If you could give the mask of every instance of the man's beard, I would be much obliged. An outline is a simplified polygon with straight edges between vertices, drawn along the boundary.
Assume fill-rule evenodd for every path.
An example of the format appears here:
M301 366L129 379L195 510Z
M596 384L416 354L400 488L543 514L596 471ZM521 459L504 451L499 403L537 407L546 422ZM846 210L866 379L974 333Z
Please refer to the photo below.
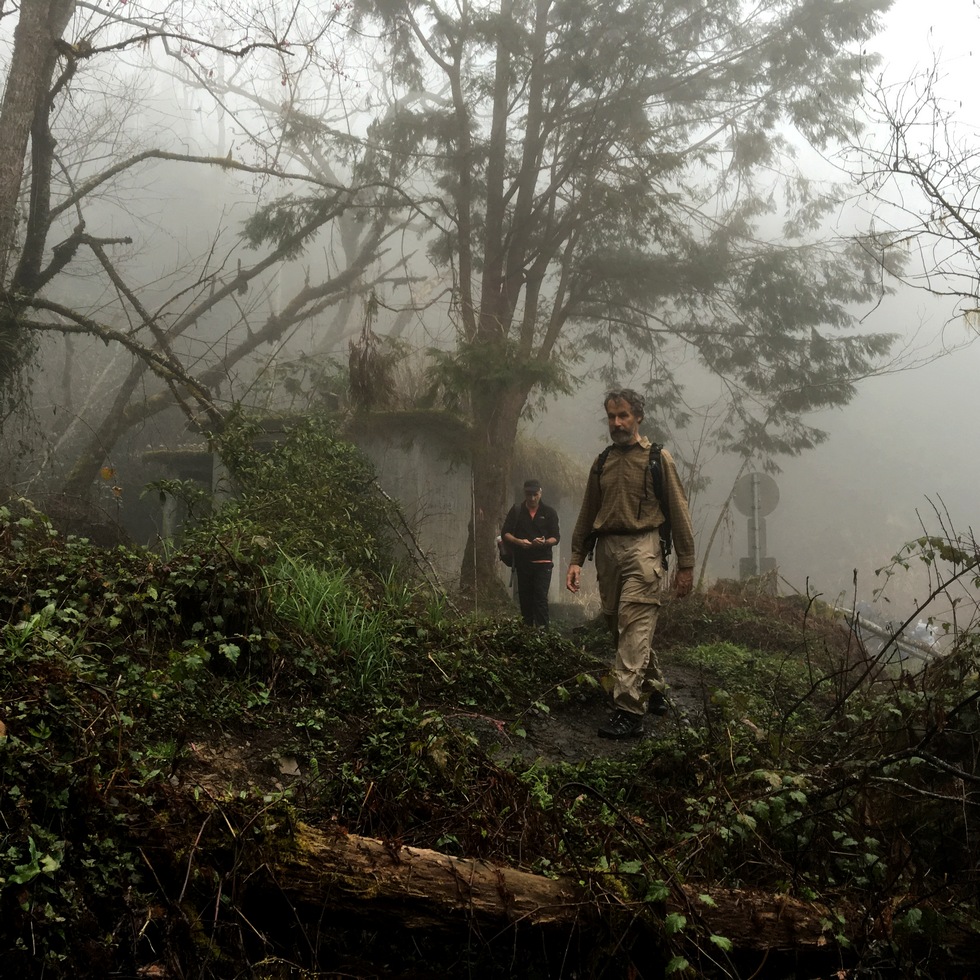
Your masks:
M634 441L636 433L634 429L629 431L620 429L611 432L611 437L614 444L619 445L627 445Z

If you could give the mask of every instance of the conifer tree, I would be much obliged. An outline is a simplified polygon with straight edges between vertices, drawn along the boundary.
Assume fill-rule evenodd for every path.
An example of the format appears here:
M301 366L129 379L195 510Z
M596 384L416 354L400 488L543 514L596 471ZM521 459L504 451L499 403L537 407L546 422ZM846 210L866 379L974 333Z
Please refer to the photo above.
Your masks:
M767 458L808 449L824 436L804 420L813 409L845 404L891 341L886 335L858 335L853 311L881 291L880 272L866 250L819 235L834 198L815 189L792 163L794 145L825 149L853 137L858 127L852 109L871 61L863 51L891 0L770 0L753 6L730 0L484 0L454 4L434 0L388 0L359 4L360 26L380 29L391 60L391 84L416 95L371 132L372 142L416 163L416 197L437 230L430 257L453 274L454 351L442 360L443 378L465 392L471 414L476 523L463 566L464 586L492 576L494 531L506 502L509 464L520 418L536 395L569 386L569 372L583 355L602 351L609 375L642 370L650 379L651 410L663 420L684 421L677 361L692 358L727 384L731 397L717 439L727 451Z

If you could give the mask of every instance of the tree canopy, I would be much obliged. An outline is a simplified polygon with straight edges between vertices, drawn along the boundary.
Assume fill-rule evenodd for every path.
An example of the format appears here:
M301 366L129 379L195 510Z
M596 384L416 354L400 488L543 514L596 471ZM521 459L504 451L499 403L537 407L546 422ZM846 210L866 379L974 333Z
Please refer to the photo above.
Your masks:
M838 199L794 166L794 151L805 143L822 149L854 137L859 125L849 107L859 95L869 59L863 52L889 3L773 2L747 9L742 3L547 0L468 4L398 1L357 5L360 29L376 24L392 61L393 111L371 129L371 138L405 163L419 205L435 230L429 258L453 277L451 320L457 339L446 376L470 395L475 434L478 542L489 535L478 514L496 515L502 505L509 445L533 391L560 389L585 360L598 359L608 379L645 378L660 424L686 421L680 363L691 360L723 380L731 396L716 440L728 451L765 458L803 451L824 437L804 419L813 409L844 404L889 345L890 337L856 332L854 310L883 290L879 257L827 234L826 219Z
M415 311L439 349L437 375L471 422L475 527L464 567L492 579L494 531L507 497L510 462L521 418L547 393L566 390L587 371L649 389L649 414L662 429L689 421L688 365L720 378L728 399L713 438L721 449L773 465L781 454L800 453L824 437L806 418L813 409L844 405L890 344L888 336L857 331L854 313L883 290L882 258L833 235L834 190L808 178L796 152L855 139L859 127L851 107L873 62L864 51L890 1L774 0L749 8L739 2L518 0L460 5L394 0L290 17L275 4L245 12L221 27L125 17L105 10L33 26L31 36L44 56L30 97L32 167L14 143L3 143L30 209L11 246L3 304L9 330L95 336L132 362L102 393L103 417L66 481L81 493L125 430L163 407L178 404L191 419L213 425L267 373L298 324L311 323L309 348L358 333L353 300L370 292L401 313ZM223 178L236 177L252 217L233 222L222 212L180 261L142 267L154 237L183 235L152 208L98 223L93 194L135 201L135 182L154 174L172 200L185 179L177 170L209 177L204 204L217 203ZM115 92L126 79L134 110L158 121L156 86L171 78L218 119L218 138L203 152L188 152L180 127L155 127L135 140L132 127L106 124L87 141L74 98L83 76L93 91ZM142 74L113 71L120 53L129 53ZM349 12L353 31L341 49L338 17ZM427 278L417 240L436 271ZM140 57L159 48L164 61Z

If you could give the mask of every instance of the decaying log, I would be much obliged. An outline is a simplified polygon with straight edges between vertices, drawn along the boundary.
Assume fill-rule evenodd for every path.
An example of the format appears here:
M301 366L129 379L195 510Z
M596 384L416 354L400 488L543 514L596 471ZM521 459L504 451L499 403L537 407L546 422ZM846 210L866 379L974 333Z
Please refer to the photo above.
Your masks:
M668 910L695 917L710 933L728 938L739 950L801 951L819 949L834 945L836 941L832 929L833 918L827 906L757 889L705 887L700 888L685 884L680 887L685 897L684 903L668 900ZM838 926L850 941L861 932L861 924L852 909L843 923ZM709 897L712 904L705 904L701 896Z
M452 857L430 849L389 845L379 840L345 833L325 833L301 823L296 826L294 847L278 856L275 869L279 887L295 901L348 910L359 905L372 914L394 912L403 926L436 928L456 921L495 926L525 922L531 925L572 925L580 914L588 915L593 904L577 884L566 879L556 880L485 862Z
M337 831L327 833L299 823L292 846L278 853L273 870L279 887L294 904L381 916L392 915L405 927L445 928L455 923L498 930L519 926L553 927L562 930L587 928L614 908L629 909L626 903L603 889L589 890L570 878L552 879L479 860L458 859L430 849L389 845L381 841ZM829 910L819 904L757 890L698 887L687 884L674 888L665 909L686 915L695 933L723 935L742 950L814 950L834 945ZM860 925L849 915L844 919L855 932Z

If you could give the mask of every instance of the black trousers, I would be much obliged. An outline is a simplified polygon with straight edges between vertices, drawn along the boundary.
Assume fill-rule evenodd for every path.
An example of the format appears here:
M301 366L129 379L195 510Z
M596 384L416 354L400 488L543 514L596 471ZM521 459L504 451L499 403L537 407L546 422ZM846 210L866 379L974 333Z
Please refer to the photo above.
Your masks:
M522 618L526 624L538 627L547 627L549 623L548 597L553 568L553 564L549 562L518 564L515 568L517 577L518 595Z

